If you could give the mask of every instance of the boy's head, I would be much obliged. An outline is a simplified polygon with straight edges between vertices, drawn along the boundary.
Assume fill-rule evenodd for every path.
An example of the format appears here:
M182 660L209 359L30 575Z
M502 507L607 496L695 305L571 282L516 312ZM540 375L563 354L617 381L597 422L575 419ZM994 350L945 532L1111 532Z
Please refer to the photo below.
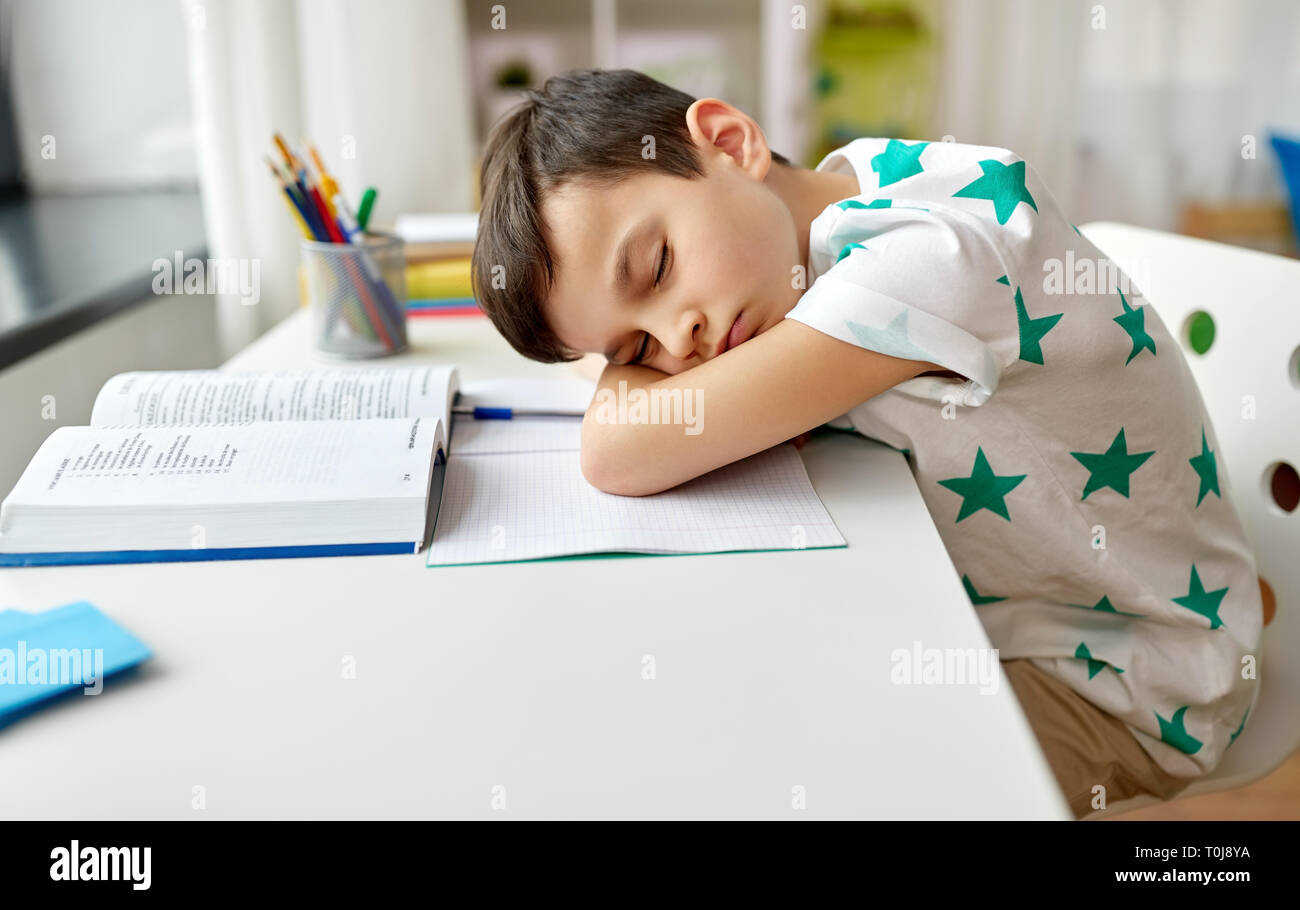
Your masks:
M780 321L799 298L791 268L802 263L794 217L768 181L774 163L789 168L789 162L769 149L760 127L745 114L718 99L697 100L637 72L587 70L552 77L495 128L483 156L482 209L473 259L475 293L484 310L514 349L545 363L574 359L586 352L603 352L615 363L640 362L671 373L696 365Z

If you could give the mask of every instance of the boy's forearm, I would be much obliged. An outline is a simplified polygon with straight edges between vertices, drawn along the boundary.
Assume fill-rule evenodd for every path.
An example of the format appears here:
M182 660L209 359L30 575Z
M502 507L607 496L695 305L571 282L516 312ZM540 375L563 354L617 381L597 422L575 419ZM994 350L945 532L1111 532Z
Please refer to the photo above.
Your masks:
M600 378L596 395L585 416L582 431L582 471L589 482L603 491L625 495L643 495L658 492L790 439L844 413L872 397L934 365L892 357L831 337L789 318L738 347L678 374L669 375L644 367L607 367Z
M667 423L634 423L622 418L629 412L620 409L620 403L626 408L635 389L649 392L654 383L668 378L668 374L647 367L609 364L598 378L595 396L585 415L582 430L582 467L588 480L601 489L631 495L653 492L666 486L657 476L669 454L661 442L667 434L684 436L684 425Z

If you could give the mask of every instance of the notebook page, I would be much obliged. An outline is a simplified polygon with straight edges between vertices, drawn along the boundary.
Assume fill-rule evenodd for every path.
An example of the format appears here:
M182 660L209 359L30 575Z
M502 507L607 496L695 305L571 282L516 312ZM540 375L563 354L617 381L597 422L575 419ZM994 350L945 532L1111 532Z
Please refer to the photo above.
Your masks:
M216 370L152 372L144 371L120 374L107 381L97 397L90 422L92 426L196 426L209 424L278 421L393 419L420 416L437 418L444 427L450 425L449 401L455 392L457 379L454 366L349 368L345 367L286 371L233 372Z
M597 490L582 477L578 450L544 451L528 454L466 454L453 446L433 541L428 552L427 565L434 566L525 560L597 552L694 553L844 546L844 541L814 490L796 448L783 444L662 493L646 497L620 497Z
M522 410L553 411L582 417L594 398L597 384L595 380L575 378L545 380L510 378L493 378L467 381L462 384L456 404L463 407L507 407Z
M578 417L521 417L508 420L475 420L465 415L456 415L449 451L458 455L471 455L561 451L580 451L582 419Z

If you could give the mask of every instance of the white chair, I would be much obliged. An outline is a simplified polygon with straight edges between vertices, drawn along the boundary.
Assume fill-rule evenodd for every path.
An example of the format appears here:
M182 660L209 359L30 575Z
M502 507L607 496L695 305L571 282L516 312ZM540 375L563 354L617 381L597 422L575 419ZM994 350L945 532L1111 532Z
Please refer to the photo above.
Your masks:
M1258 701L1245 728L1213 773L1189 785L1177 798L1241 787L1274 771L1300 746L1300 555L1300 507L1288 513L1276 503L1270 485L1279 462L1300 470L1300 260L1117 223L1097 222L1081 226L1080 231L1123 270L1183 349L1219 438L1221 486L1226 472L1234 501L1256 552L1259 573L1272 587L1277 601L1277 616L1264 628ZM1193 315L1206 312L1214 323L1213 344L1201 355L1188 340ZM1085 817L1092 820L1159 802L1154 796L1118 801ZM1254 418L1247 416L1253 401Z

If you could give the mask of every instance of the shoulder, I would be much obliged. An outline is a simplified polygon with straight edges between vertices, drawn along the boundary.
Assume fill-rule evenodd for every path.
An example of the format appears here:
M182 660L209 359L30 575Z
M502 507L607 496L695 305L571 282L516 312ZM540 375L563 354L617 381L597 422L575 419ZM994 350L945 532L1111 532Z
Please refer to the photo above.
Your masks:
M911 180L967 170L982 161L1008 165L1025 162L1021 156L1008 148L961 143L946 137L942 139L903 139L887 137L861 137L831 152L817 166L818 170L844 171L849 166L857 172L864 192L873 189L881 189ZM868 175L874 175L874 179L866 179Z

